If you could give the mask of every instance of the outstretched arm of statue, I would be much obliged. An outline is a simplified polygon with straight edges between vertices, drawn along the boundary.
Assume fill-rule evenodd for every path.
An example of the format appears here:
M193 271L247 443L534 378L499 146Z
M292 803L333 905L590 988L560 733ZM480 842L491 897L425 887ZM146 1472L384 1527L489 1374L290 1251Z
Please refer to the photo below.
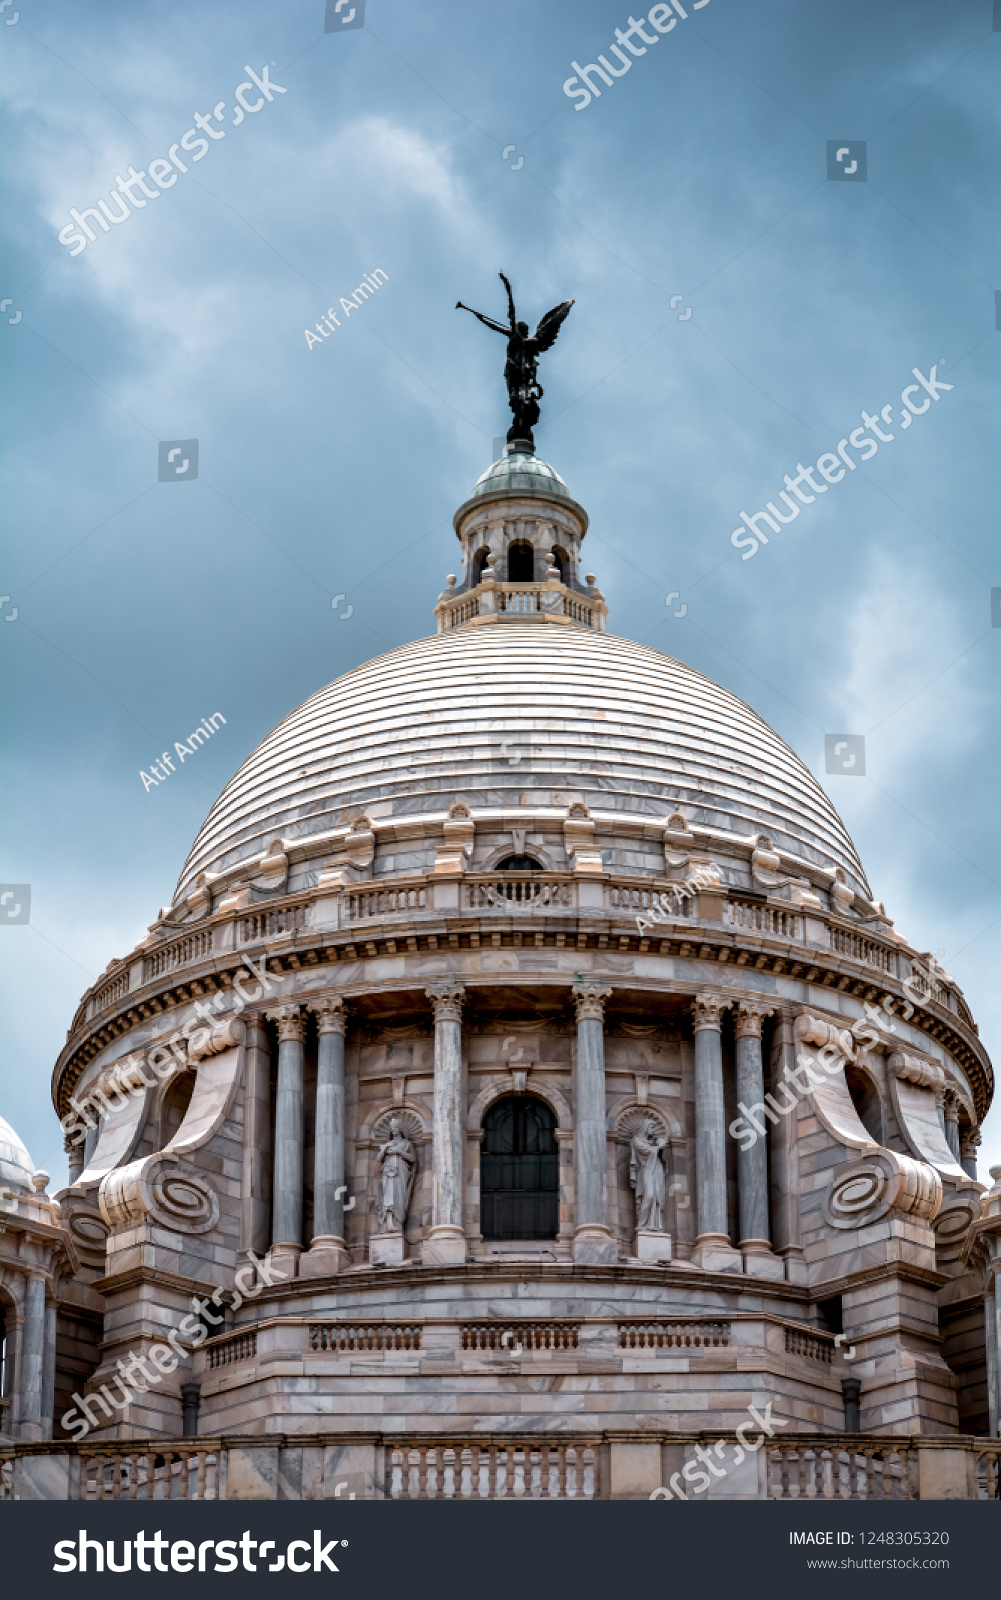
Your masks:
M464 309L471 313L487 327L502 334L506 337L510 337L511 329L489 317L465 306L462 302L456 302L456 309Z

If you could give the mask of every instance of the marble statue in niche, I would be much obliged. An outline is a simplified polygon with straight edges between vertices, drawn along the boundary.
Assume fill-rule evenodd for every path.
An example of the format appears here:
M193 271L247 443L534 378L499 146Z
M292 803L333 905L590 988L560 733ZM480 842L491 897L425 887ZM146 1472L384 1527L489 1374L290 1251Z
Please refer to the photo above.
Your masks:
M402 1119L396 1115L390 1119L389 1129L390 1137L377 1151L381 1169L376 1209L380 1233L403 1233L408 1212L413 1185L416 1157L414 1145L404 1134Z
M637 1232L662 1232L664 1228L664 1210L666 1189L665 1172L660 1153L668 1141L666 1136L660 1135L657 1125L649 1118L637 1125L630 1143L629 1182L635 1193Z

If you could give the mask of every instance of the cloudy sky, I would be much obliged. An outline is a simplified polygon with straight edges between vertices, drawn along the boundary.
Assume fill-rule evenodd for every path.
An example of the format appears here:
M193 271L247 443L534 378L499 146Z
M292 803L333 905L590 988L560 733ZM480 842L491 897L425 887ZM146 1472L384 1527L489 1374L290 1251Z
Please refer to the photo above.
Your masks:
M547 367L539 446L592 516L586 547L618 632L680 657L745 699L788 741L831 793L895 925L957 978L998 1058L997 671L990 588L1000 580L987 491L996 347L990 168L997 52L992 0L705 0L665 33L586 106L562 92L575 61L587 67L630 25L625 0L346 0L352 26L325 33L325 1L14 0L0 29L9 128L1 343L7 367L4 449L8 513L0 636L5 684L3 881L31 884L31 922L3 930L2 1111L58 1182L66 1170L49 1097L50 1071L83 988L138 940L171 894L189 845L218 790L289 709L355 664L433 630L432 606L457 556L451 521L508 425L500 340L454 310L456 299L501 315L503 268L528 319L571 295L577 303ZM861 425L863 409L892 437L746 560L730 536L805 466ZM173 146L188 171L78 249L68 213L95 203ZM147 791L139 773L214 712L227 721L172 777ZM376 268L389 281L316 347L304 335ZM865 735L865 776L826 774L823 742L827 733ZM158 442L198 439L198 479L158 482ZM902 390L935 368L949 388L902 428ZM994 1111L980 1157L1001 1161L1001 1110ZM206 154L185 131L219 107ZM273 98L238 87L268 66Z

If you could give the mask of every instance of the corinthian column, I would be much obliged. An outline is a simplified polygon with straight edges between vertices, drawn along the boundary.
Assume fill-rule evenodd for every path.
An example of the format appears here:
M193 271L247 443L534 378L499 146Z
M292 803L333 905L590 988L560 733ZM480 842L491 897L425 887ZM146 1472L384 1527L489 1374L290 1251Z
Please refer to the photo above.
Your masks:
M607 1222L606 1117L604 1050L604 1005L613 990L585 982L572 988L577 1014L577 1052L575 1092L575 1131L577 1224L574 1236L573 1253L575 1262L616 1265L618 1261L618 1249Z
M728 1233L725 1146L725 1110L722 1069L721 1018L727 1003L711 992L697 995L693 1003L693 1018L695 1038L696 1143L698 1232L692 1261L709 1271L740 1270L742 1266L741 1254L731 1247Z
M298 1257L302 1247L304 1116L304 1021L298 1004L286 1003L266 1014L278 1024L279 1046L276 1106L273 1198L272 1250Z
M783 1263L772 1253L769 1223L768 1187L768 1141L766 1135L758 1135L748 1147L742 1139L738 1146L739 1242L745 1273L779 1279L784 1276ZM736 1047L736 1087L738 1104L749 1107L764 1107L764 1081L761 1037L763 1020L773 1009L751 1001L740 1000L737 1005L735 1021Z
M422 1253L424 1262L430 1265L463 1265L466 1257L466 1243L462 1225L463 1181L463 1137L461 1011L465 989L455 982L443 982L430 986L426 992L434 1011L435 1035L432 1158L432 1225Z
M317 1017L318 1047L314 1156L314 1223L309 1255L316 1256L317 1271L336 1271L350 1264L344 1238L344 1118L345 1096L344 1063L346 1020L344 1002L340 996L319 999L309 1007ZM306 1263L300 1262L300 1276Z
M961 1161L961 1152L958 1122L958 1105L954 1095L946 1095L944 1111L946 1141L957 1163Z

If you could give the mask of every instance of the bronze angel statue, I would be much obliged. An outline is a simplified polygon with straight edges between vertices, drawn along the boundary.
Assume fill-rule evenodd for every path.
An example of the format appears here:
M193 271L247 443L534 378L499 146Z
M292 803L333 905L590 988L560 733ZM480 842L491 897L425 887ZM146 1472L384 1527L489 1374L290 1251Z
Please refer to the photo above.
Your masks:
M533 426L538 422L540 414L538 403L544 392L537 378L537 357L554 345L560 328L575 301L571 300L563 302L545 314L539 322L533 336L527 323L517 320L511 285L506 275L499 273L507 292L510 323L506 325L457 302L456 309L468 310L486 326L505 335L508 340L505 373L510 405L514 419L506 437L509 444L517 440L525 441L534 450Z

